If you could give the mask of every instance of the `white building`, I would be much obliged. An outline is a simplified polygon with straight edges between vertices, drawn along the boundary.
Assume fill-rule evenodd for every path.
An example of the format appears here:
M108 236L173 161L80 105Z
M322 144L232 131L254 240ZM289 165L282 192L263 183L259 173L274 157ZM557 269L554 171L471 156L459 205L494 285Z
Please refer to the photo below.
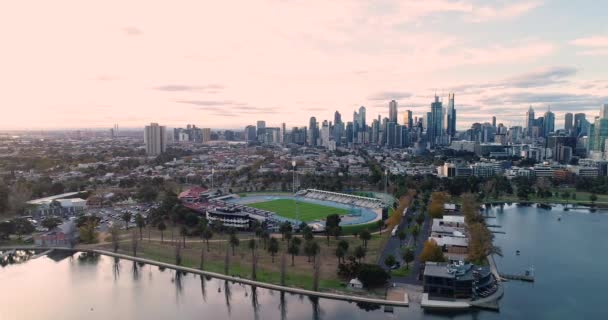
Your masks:
M156 156L166 151L167 144L166 135L166 126L161 126L157 123L151 123L150 125L145 127L144 134L144 142L146 149L146 154L150 156Z

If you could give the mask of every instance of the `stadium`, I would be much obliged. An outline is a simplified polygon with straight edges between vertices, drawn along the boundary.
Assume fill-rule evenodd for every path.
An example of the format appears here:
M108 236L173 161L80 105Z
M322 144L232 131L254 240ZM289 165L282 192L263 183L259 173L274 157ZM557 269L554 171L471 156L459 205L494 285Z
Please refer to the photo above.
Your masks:
M288 221L295 225L305 222L318 231L323 230L326 216L338 213L341 217L341 226L352 226L372 223L382 218L383 208L387 207L386 203L379 199L313 189L298 191L295 196L290 194L243 194L239 196L228 197L223 200L225 204L258 216L262 216L275 222L281 222Z

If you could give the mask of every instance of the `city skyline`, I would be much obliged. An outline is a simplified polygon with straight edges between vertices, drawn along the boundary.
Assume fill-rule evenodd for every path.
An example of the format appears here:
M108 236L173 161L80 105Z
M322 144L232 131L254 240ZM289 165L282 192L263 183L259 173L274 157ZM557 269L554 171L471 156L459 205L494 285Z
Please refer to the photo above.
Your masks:
M135 1L126 4L116 0L90 5L68 0L39 4L33 12L25 3L10 3L0 21L0 34L5 41L0 82L4 88L0 103L6 111L0 122L1 130L42 129L109 128L117 123L123 128L136 128L155 121L173 127L187 123L216 128L244 128L253 116L277 125L284 122L289 127L299 125L313 115L320 119L331 119L336 109L345 116L360 106L366 106L368 116L385 115L388 101L398 101L400 122L406 109L412 110L415 115L424 115L435 94L443 97L445 107L449 91L457 95L458 130L466 129L474 122L485 122L494 115L505 125L523 125L521 115L531 105L539 112L550 106L555 115L557 129L563 126L564 113L586 113L590 119L599 114L596 108L608 101L607 65L603 62L608 54L608 31L597 13L605 11L607 5L594 2L536 1L387 1L371 4L349 0L309 3L274 1L238 3L239 11L229 2L210 5L190 0L179 6Z

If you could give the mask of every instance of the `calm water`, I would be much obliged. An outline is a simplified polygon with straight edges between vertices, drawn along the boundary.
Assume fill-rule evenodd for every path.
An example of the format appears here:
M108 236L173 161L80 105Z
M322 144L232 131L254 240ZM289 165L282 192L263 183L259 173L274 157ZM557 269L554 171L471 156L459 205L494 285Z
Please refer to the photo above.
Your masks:
M315 300L307 297L248 287L213 279L201 281L201 277L190 274L180 276L170 269L162 271L152 265L137 265L128 261L115 262L114 258L102 257L91 259L76 255L62 259L43 257L20 264L13 264L0 269L0 319L204 319L443 319L608 319L608 310L604 304L608 283L608 240L608 215L583 211L562 212L559 207L549 211L528 207L509 206L502 211L492 210L489 214L497 216L489 223L502 225L506 235L498 235L496 241L503 249L506 257L497 259L500 271L515 273L522 272L530 266L534 266L537 281L533 284L508 281L500 313L481 311L453 314L425 312L417 307L395 308L393 313L385 313L382 308L366 311L353 303L323 299ZM521 255L515 256L515 250L521 250ZM563 217L561 222L556 221L559 214Z

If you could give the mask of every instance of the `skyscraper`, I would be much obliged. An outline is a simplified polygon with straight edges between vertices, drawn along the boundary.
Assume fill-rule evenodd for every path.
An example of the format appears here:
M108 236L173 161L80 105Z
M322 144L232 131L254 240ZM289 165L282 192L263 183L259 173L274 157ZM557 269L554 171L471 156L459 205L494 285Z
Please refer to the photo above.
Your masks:
M543 125L544 131L544 135L545 137L549 136L550 133L554 132L555 122L555 115L554 113L550 111L550 106L548 110L544 115L544 127Z
M307 141L309 146L315 146L317 145L318 133L319 132L318 127L317 121L315 117L311 117L309 121L308 137Z
M389 121L396 123L398 122L398 109L397 103L395 100L391 100L389 103Z
M532 127L534 127L535 123L535 114L534 109L530 106L527 112L526 113L526 117L524 123L525 128L527 137L528 136L532 136Z
M600 114L600 118L604 119L608 119L608 103L601 105Z
M456 116L455 101L455 97L454 93L450 93L448 98L449 98L447 111L446 122L446 129L447 133L450 137L454 137L454 136L456 132Z
M257 138L256 127L252 125L249 125L245 127L245 137L246 141L255 141Z
M406 110L406 113L404 114L405 118L404 120L404 124L407 125L408 129L412 129L414 124L414 122L412 116L412 111L410 110Z
M432 147L433 146L441 142L442 135L443 131L443 109L442 102L440 101L438 96L435 96L435 101L431 105L430 118L428 122L429 126L427 133L429 136L429 141Z
M362 131L366 131L366 108L363 106L362 105L359 109L360 126L360 130Z
M342 122L341 118L341 114L337 111L335 111L334 116L334 125L337 125Z
M156 156L166 151L166 126L161 126L157 123L152 123L148 126L145 126L144 135L144 142L146 149L146 154L150 156Z
M571 113L567 113L565 114L564 125L564 129L568 131L571 131L573 128L573 114Z
M496 127L496 116L493 116L492 119L492 125L495 129Z
M209 128L202 128L202 142L205 143L209 141L211 141L211 129Z
M577 136L587 134L587 122L585 113L576 113L574 116L574 123L575 133Z

